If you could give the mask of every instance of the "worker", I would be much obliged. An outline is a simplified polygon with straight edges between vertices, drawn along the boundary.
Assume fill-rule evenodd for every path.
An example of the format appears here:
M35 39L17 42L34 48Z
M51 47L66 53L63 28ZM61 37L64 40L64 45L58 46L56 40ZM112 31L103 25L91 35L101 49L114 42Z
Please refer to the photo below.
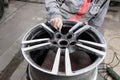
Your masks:
M110 1L111 0L45 0L46 9L47 13L47 19L50 21L51 25L57 29L61 30L63 24L63 20L72 21L76 21L85 22L92 26L96 27L97 28L98 28L103 24L104 18L108 9L108 8Z

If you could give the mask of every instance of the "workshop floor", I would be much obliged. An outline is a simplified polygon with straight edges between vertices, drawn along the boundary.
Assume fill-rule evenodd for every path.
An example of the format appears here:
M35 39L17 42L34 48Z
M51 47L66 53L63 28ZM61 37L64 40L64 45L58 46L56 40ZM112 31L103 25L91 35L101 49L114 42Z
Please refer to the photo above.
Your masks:
M114 69L116 73L120 75L120 64L118 64L120 61L120 60L118 60L117 57L118 57L120 59L120 7L115 7L117 8L110 8L108 13L107 14L103 25L101 29L101 31L103 34L107 43L107 54L105 59L105 63L109 64L113 67L113 71ZM115 54L116 54L117 58L116 56L115 58ZM110 78L109 80L111 80Z
M39 23L44 22L46 21L45 12L45 7L43 3L32 3L16 1L11 1L9 6L10 7L5 9L5 13L2 20L0 22L0 80L25 80L25 74L27 63L23 58L21 54L20 48L21 46L21 40L26 31L35 25ZM101 29L100 30L104 36L108 45L107 55L105 61L105 63L109 63L112 60L114 53L118 53L117 54L120 59L120 8L116 8L116 10L110 10L106 16L105 21ZM120 76L120 65L119 65L115 67L114 69ZM115 59L111 65L114 66L117 62L119 60ZM99 80L101 80L100 78ZM111 80L110 78L109 80Z

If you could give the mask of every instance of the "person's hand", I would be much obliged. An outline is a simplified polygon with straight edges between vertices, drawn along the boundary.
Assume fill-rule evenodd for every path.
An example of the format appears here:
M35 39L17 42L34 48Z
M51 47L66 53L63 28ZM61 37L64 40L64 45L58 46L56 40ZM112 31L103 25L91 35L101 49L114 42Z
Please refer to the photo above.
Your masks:
M61 31L63 25L62 18L60 17L56 17L52 19L51 18L50 22L53 27L60 31Z

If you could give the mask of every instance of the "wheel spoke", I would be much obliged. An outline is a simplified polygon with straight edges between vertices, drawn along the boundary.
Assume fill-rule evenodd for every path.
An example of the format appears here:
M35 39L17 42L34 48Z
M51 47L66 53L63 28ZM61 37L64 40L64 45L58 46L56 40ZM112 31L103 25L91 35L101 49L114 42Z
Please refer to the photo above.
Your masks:
M88 25L86 25L82 27L75 32L74 31L74 35L78 36L84 32L85 31L89 29L91 27Z
M59 70L60 58L61 49L59 48L57 51L57 52L54 62L53 66L52 71L53 74L57 74Z
M86 46L82 44L77 43L76 45L82 48L86 49L95 53L96 53L97 56L102 57L104 56L105 52L103 51L98 50L94 48Z
M73 26L69 31L71 33L72 32L80 26L83 25L83 22L79 22Z
M66 75L68 75L68 76L72 74L71 63L70 58L70 54L68 48L66 48L65 53L65 67Z
M54 31L49 27L45 24L43 23L41 23L43 29L44 29L49 33L53 33L54 35Z
M106 46L107 45L98 43L85 40L83 40L79 39L78 41L82 43L84 43L95 46L99 47L106 48Z
M45 39L37 39L25 41L22 41L22 44L30 44L40 42L45 41L49 41L51 39L47 38L43 38Z
M48 46L52 43L48 42L46 43L44 43L32 46L29 46L25 48L22 48L23 51L32 51L40 49L50 47Z

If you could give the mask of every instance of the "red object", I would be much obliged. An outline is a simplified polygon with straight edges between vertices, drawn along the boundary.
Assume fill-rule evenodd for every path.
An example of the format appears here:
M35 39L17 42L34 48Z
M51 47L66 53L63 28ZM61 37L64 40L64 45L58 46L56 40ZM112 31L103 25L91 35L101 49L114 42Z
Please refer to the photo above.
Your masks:
M90 0L84 0L83 4L81 5L77 13L71 16L69 19L70 20L74 21L75 20L79 20L83 14L85 14L86 11L90 2Z

